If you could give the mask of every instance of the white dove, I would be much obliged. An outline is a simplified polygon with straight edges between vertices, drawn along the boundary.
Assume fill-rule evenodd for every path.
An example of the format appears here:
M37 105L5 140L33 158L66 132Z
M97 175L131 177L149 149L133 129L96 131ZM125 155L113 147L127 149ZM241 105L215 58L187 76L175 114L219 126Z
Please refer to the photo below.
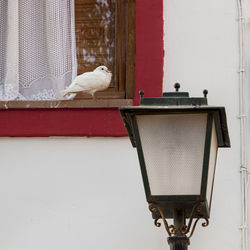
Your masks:
M95 92L107 89L109 86L111 82L112 74L108 69L106 66L98 66L94 71L90 72L86 72L76 77L72 83L66 89L62 91L63 97L67 95L67 94L74 93L83 92L91 95L95 100L95 95L94 97Z

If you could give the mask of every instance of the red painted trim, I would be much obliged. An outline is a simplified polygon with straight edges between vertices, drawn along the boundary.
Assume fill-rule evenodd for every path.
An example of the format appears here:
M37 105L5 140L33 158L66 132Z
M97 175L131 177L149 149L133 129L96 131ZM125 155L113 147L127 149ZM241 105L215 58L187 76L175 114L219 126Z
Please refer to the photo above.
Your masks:
M0 111L0 136L38 136L126 136L127 134L121 119L118 109L46 109L26 110L10 109ZM137 45L136 66L136 89L134 103L137 106L139 99L138 90L143 89L146 96L161 96L162 92L163 64L163 0L137 0L136 29L136 41Z
M137 12L136 19L136 86L135 99L134 104L139 105L139 97L138 93L140 89L144 89L145 97L158 97L162 95L163 64L163 60L164 56L163 51L163 0L137 0L136 10Z
M119 136L126 135L126 132L119 115L117 109L97 109L93 110L89 109L39 109L35 110L29 109L24 110L12 109L0 111L0 136L61 136L65 135L70 136Z

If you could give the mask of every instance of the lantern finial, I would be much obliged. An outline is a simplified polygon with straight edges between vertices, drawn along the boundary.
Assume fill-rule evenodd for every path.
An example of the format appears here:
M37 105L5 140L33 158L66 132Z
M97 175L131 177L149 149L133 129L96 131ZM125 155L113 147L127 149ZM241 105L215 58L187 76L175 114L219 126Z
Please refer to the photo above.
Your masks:
M144 91L142 90L139 91L140 99L141 100L142 100L144 95Z
M204 94L204 98L207 98L208 90L206 89L204 89L203 94Z
M180 84L178 83L176 83L175 82L174 87L176 90L176 92L178 92L180 87Z

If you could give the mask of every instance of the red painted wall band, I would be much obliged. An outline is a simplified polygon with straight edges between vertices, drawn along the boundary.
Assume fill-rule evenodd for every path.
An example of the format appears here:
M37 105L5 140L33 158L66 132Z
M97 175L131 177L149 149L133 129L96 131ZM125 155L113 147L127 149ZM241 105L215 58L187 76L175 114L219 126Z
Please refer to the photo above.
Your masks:
M28 137L51 136L126 136L127 134L120 116L118 109L37 109L35 110L19 109L0 110L0 136ZM145 93L145 97L150 96L161 96L162 92L163 64L163 0L137 0L136 9L136 62L136 88L134 104L138 104L139 99L138 90L143 89Z
M118 113L117 109L97 109L93 110L89 109L42 109L32 110L26 109L24 110L11 109L0 111L0 136L23 136L27 137L34 136L107 136L119 136L126 135L126 132L121 123L121 119Z
M163 64L164 55L163 42L163 0L137 0L136 9L137 12L136 17L136 86L135 99L134 104L139 105L139 97L138 93L140 89L144 89L145 97L158 97L162 95Z

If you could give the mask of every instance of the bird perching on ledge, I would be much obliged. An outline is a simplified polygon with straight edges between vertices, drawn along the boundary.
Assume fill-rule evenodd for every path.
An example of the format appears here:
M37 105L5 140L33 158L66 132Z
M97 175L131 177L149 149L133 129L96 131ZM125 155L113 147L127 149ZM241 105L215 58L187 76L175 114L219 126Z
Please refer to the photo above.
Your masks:
M92 95L93 99L95 99L95 92L104 90L108 88L111 82L112 74L108 69L106 66L98 66L94 71L90 72L86 72L76 77L72 83L64 90L62 91L63 97L64 97L69 94L76 94L82 92L82 93L86 93Z

